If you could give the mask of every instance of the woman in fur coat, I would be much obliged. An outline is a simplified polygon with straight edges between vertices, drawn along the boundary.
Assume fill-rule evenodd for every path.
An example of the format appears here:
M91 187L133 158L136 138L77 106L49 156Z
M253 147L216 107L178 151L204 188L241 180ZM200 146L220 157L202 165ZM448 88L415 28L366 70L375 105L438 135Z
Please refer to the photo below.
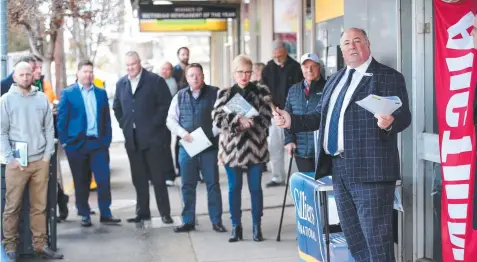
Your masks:
M235 85L231 87L220 90L212 114L215 125L220 129L218 161L225 166L229 187L229 206L232 223L232 235L228 242L236 242L243 239L241 220L241 194L243 178L243 172L246 171L251 197L253 225L253 241L263 241L261 229L261 219L263 211L263 195L261 184L263 166L269 159L268 145L267 143L268 129L271 123L272 113L271 104L271 95L268 87L258 84L254 84L250 82L252 71L252 62L247 56L238 56L233 60ZM232 112L228 113L224 108L228 101L236 94L240 95L253 107L259 112L258 116L248 118Z

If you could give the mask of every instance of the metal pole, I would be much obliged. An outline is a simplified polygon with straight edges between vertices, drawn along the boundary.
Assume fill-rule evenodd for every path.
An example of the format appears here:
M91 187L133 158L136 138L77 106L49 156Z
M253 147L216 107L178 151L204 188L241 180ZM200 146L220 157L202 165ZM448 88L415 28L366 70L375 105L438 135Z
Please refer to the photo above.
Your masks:
M8 42L7 35L7 0L0 0L0 33L1 59L1 63L0 78L2 78L6 77L7 73L7 60L8 62L7 53Z

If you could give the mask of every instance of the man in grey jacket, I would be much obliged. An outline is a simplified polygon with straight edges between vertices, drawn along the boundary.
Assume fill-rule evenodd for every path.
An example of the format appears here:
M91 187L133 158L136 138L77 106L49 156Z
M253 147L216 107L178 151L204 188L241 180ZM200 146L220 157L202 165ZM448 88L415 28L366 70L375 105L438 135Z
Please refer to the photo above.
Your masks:
M29 184L30 202L30 227L32 234L32 241L34 249L40 256L51 259L62 259L63 255L50 249L47 244L46 223L47 190L49 175L49 164L50 158L54 152L54 129L52 112L48 101L45 95L32 85L33 78L31 66L25 62L20 62L15 66L14 77L15 83L11 87L8 93L3 96L0 101L1 123L1 145L7 166L5 175L6 187L5 208L3 217L4 245L8 261L16 261L16 246L18 239L18 230L19 214L26 184ZM26 149L19 149L21 145L26 145ZM23 152L27 155L26 159L22 158Z

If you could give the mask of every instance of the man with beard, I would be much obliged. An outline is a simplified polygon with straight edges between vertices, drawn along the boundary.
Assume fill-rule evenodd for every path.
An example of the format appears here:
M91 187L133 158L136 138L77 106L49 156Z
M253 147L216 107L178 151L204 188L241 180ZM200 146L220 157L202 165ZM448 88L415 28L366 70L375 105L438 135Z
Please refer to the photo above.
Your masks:
M181 89L187 86L188 85L186 80L184 71L185 69L189 64L189 55L190 53L188 48L186 47L180 47L177 52L177 56L180 63L176 65L173 70L173 76L177 83L178 88Z
M1 94L2 96L8 92L12 84L15 83L14 78L13 79L14 72L13 72L5 78L1 80L0 84L1 88ZM18 63L23 62L25 62L29 64L33 71L35 71L36 65L36 60L34 56L32 55L25 55L27 56L22 56L18 62Z
M6 190L5 197L5 208L3 216L3 230L4 234L3 245L5 249L8 261L17 261L18 223L25 187L29 185L30 201L30 227L32 235L32 244L35 251L43 257L51 259L62 259L63 255L48 247L48 243L46 215L47 197L50 159L54 152L54 127L52 113L46 97L42 92L38 92L38 87L32 86L33 76L33 71L28 62L21 62L16 65L13 77L15 82L2 98L0 103L1 113L1 145L7 164L5 175Z

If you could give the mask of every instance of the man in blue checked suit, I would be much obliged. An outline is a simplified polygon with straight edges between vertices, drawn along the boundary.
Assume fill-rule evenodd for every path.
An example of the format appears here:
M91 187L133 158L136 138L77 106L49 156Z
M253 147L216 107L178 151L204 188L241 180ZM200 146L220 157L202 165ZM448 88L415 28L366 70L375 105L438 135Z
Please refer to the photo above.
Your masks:
M274 116L278 126L289 129L293 132L298 132L319 130L317 165L315 175L317 179L332 173L334 191L341 225L351 252L356 261L395 262L394 251L392 217L395 183L400 177L400 162L397 144L397 134L407 128L411 122L411 114L409 110L408 96L403 75L395 70L378 62L371 56L370 43L365 31L357 28L350 28L343 33L340 42L342 53L347 66L329 78L326 84L321 100L313 113L306 115L290 115L284 110L277 109ZM382 96L399 96L403 106L391 115L374 115L355 103L371 94Z
M79 62L76 83L68 87L62 92L58 107L57 123L58 137L66 153L72 173L75 187L76 206L79 214L82 218L81 225L86 228L92 225L90 217L90 207L88 202L90 179L90 170L94 174L98 189L98 202L101 215L100 222L104 224L119 224L121 220L113 217L110 210L111 200L109 154L109 149L112 138L112 131L109 106L106 91L93 85L93 64L89 61Z

